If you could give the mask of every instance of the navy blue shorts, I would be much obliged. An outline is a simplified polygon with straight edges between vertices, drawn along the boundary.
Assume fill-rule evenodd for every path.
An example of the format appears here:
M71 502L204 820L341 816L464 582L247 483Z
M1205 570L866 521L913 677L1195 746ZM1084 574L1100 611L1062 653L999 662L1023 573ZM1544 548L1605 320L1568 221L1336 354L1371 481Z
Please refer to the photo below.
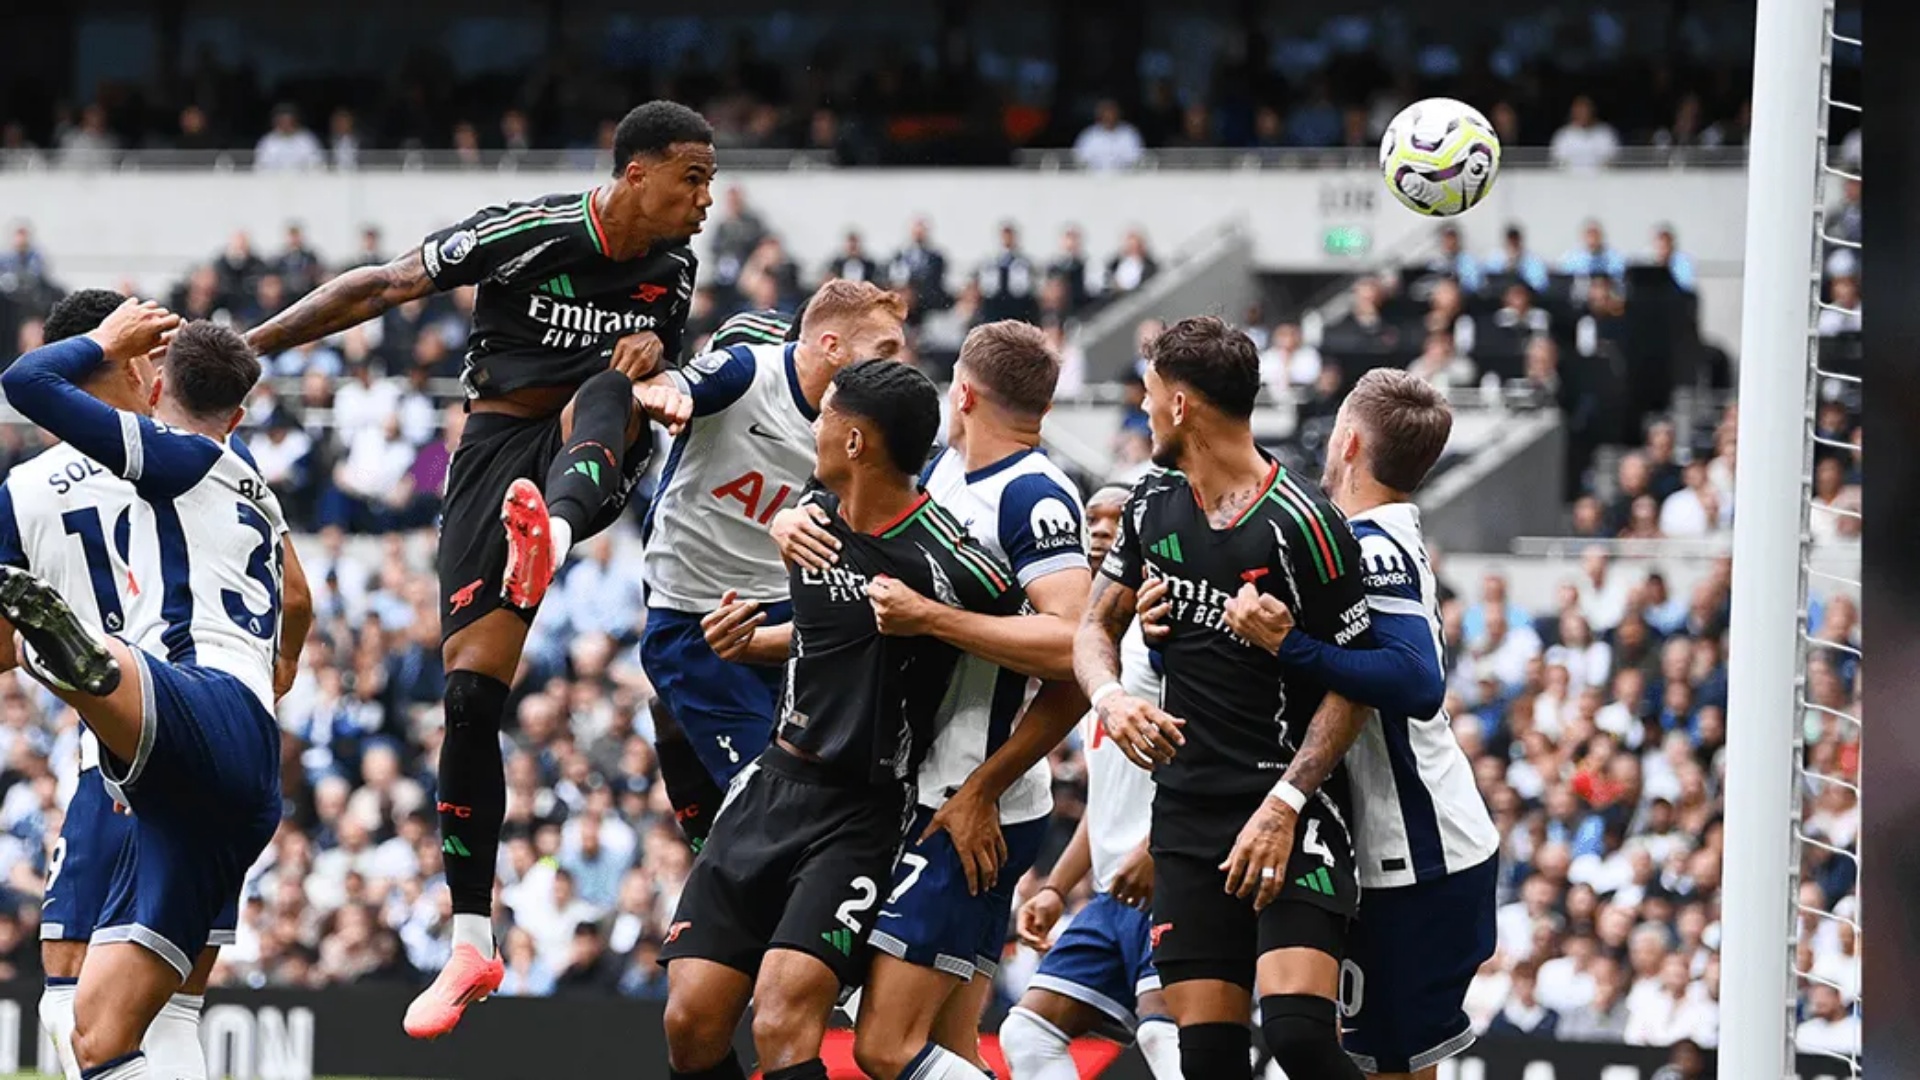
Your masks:
M1348 959L1342 970L1343 1044L1363 1072L1415 1072L1463 1052L1475 1039L1462 1003L1478 967L1494 953L1496 943L1495 890L1498 861L1495 857L1478 866L1437 880L1399 888L1363 889L1358 917L1350 933Z
M133 761L122 762L102 748L102 772L107 792L133 808L131 835L121 847L91 943L95 945L132 941L158 954L185 977L223 919L229 928L245 874L274 835L281 813L279 730L273 717L245 685L226 673L189 664L172 665L136 651L145 714L141 742Z
M641 662L651 683L716 784L724 790L739 773L765 750L771 739L784 682L785 667L736 664L717 657L705 641L699 615L649 607L640 645ZM763 605L770 626L791 622L791 603Z
M1098 1032L1122 1042L1130 1042L1141 1018L1137 1014L1139 996L1161 988L1161 980L1152 962L1151 919L1148 913L1121 903L1109 894L1099 894L1076 915L1046 953L1028 988L1048 991L1092 1007L1113 1021Z
M120 849L133 832L133 818L115 812L113 800L106 790L98 767L81 770L50 860L42 912L41 941L89 941L107 896Z
M1047 830L1047 818L1001 827L1009 853L993 889L976 896L969 893L967 879L949 835L941 831L923 843L916 842L935 812L923 806L917 808L907 835L909 844L896 863L890 891L870 939L876 949L913 964L946 972L967 983L977 974L995 976L1005 944L1015 889L1020 878L1034 865Z

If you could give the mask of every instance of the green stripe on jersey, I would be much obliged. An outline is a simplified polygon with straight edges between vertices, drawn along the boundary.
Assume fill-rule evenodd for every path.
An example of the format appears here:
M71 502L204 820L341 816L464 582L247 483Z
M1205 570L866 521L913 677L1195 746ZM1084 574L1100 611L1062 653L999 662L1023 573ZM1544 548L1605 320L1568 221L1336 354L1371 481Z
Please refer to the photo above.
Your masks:
M996 596L1006 591L1009 583L989 558L966 542L970 539L962 526L943 509L929 500L928 506L934 508L934 512L926 516L930 530L956 558L964 566Z
M1300 512L1291 503L1274 492L1268 495L1268 500L1280 507L1293 519L1298 529L1302 533L1316 569L1322 583L1329 582L1332 578L1328 564L1323 555L1321 547L1315 540L1311 528Z
M1293 511L1317 554L1317 559L1328 567L1326 580L1344 575L1344 563L1331 525L1316 503L1289 480L1286 484L1276 486L1274 496Z

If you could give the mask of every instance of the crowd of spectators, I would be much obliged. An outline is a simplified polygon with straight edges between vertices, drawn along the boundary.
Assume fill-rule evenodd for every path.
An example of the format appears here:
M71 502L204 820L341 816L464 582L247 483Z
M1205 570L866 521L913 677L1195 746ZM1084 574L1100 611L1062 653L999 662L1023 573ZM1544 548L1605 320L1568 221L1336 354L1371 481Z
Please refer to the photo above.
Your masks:
M105 82L77 99L21 93L0 114L0 167L110 167L126 151L241 152L240 162L262 170L363 167L373 154L427 152L434 164L452 168L518 167L529 160L593 162L608 149L611 123L627 106L652 95L684 100L712 118L722 148L809 152L815 159L850 165L1006 163L1016 148L1068 148L1088 168L1128 168L1159 149L1373 148L1389 119L1405 104L1437 93L1473 102L1487 112L1507 146L1550 147L1553 160L1572 169L1604 165L1626 147L1690 150L1745 146L1750 120L1748 58L1699 42L1728 32L1707 6L1685 19L1702 25L1658 46L1679 24L1655 35L1631 35L1611 12L1580 20L1537 14L1463 12L1421 30L1416 48L1394 13L1283 20L1190 14L1172 35L1119 33L1105 64L1070 55L1088 47L1062 18L1023 16L1017 29L984 14L940 28L940 47L913 48L929 31L905 15L872 29L877 40L858 45L837 40L824 13L763 34L692 12L671 36L688 42L683 54L638 56L628 25L587 30L602 13L572 12L580 40L605 41L600 49L580 48L536 25L517 32L505 19L455 32L461 13L448 12L446 34L315 75L307 68L263 73L254 61L202 47L166 59L153 79ZM541 40L518 70L475 70L462 46L529 31ZM259 33L285 32L274 12L261 12ZM1849 53L1836 63L1837 80L1858 80ZM1197 48L1215 59L1196 67L1184 56Z

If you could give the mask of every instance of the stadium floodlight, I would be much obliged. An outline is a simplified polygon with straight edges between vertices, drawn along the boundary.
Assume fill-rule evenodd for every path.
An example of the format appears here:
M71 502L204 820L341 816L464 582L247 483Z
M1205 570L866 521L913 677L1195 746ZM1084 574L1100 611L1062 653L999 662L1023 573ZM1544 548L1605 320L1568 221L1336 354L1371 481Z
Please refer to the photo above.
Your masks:
M1739 467L1736 480L1731 648L1726 771L1719 1076L1724 1080L1794 1077L1793 1034L1799 982L1811 973L1795 970L1796 927L1802 917L1852 922L1830 912L1801 909L1796 900L1802 845L1825 843L1801 831L1801 794L1808 784L1846 783L1806 769L1802 730L1807 701L1805 669L1809 646L1830 647L1810 637L1807 621L1808 576L1858 596L1857 577L1810 569L1809 514L1858 513L1812 503L1811 474L1817 437L1813 420L1821 386L1859 378L1820 370L1817 331L1823 251L1828 245L1857 246L1825 235L1822 194L1851 176L1828 163L1827 124L1831 108L1858 111L1858 107L1829 100L1833 44L1859 45L1835 34L1833 0L1759 0L1757 9L1739 399ZM1857 1045L1851 1055L1839 1055L1850 1075L1860 1076ZM1844 725L1857 729L1859 718L1822 709ZM1853 853L1830 848L1836 858L1857 860Z

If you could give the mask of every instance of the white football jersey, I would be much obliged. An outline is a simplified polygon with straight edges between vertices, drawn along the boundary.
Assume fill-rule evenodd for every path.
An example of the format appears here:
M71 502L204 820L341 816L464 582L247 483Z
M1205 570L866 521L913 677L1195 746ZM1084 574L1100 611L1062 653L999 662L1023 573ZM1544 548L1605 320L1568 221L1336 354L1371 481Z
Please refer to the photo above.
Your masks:
M934 500L954 515L980 544L1011 565L1022 588L1059 571L1087 567L1084 513L1077 489L1059 468L1038 451L1024 451L969 474L962 454L949 448L941 452L924 476L924 487ZM937 809L1010 735L1039 687L1037 681L974 656L963 656L940 715L941 729L919 773L920 804ZM1051 766L1044 757L1004 792L999 804L1002 824L1015 824L1042 818L1052 812Z
M1092 872L1096 891L1107 892L1123 860L1145 841L1150 830L1154 786L1151 773L1135 765L1105 732L1096 713L1090 711L1082 724L1088 775L1087 816ZM1128 694L1156 704L1160 703L1161 678L1153 669L1139 623L1136 619L1120 642L1121 683Z
M85 623L116 635L143 628L160 617L161 578L151 512L130 484L68 444L60 444L13 468L0 488L0 562L24 568L51 585ZM78 764L81 770L98 767L98 740L82 725Z
M788 599L788 573L767 530L777 512L797 504L816 463L812 425L817 413L801 393L794 358L795 344L738 346L696 357L673 377L694 402L693 418L672 444L645 522L644 570L651 607L702 614L716 609L727 590L736 590L741 599L767 603Z
M128 481L152 518L150 534L130 536L131 546L152 545L158 561L158 615L121 631L129 643L171 663L196 665L225 672L247 685L270 716L273 708L273 673L282 611L281 560L287 526L276 496L238 443L169 427L143 415L117 410L82 390L78 383L101 362L101 348L87 338L71 338L22 356L3 376L8 400L19 412L90 459Z
M1455 738L1446 712L1428 717L1404 717L1381 711L1367 721L1346 758L1352 786L1357 824L1355 835L1363 889L1407 886L1473 868L1495 854L1500 838L1473 777L1471 764ZM1376 635L1384 632L1383 617L1417 618L1425 622L1438 663L1444 663L1437 583L1427 559L1416 506L1395 502L1355 515L1349 520L1360 545L1364 579Z

